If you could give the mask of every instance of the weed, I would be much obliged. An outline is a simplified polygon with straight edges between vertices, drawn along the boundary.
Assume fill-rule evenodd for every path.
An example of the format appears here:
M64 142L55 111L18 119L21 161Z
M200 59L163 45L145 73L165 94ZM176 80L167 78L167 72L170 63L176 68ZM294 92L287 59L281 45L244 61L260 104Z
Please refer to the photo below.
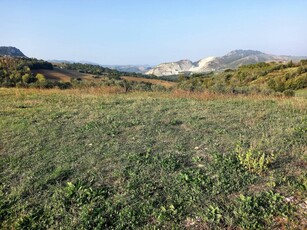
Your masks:
M254 173L260 174L268 169L268 166L274 162L276 158L276 157L273 153L267 154L263 152L259 151L252 147L246 150L239 144L237 144L235 151L236 151L240 164L250 171Z
M212 224L213 223L217 225L220 223L223 217L223 214L219 207L217 205L211 204L206 210L204 215L204 219L208 222Z
M271 191L263 192L259 194L250 196L240 195L236 202L236 206L233 212L236 219L238 225L244 229L266 229L273 224L274 218L278 216L285 217L289 215L293 210L290 204L284 202L284 197L277 193Z

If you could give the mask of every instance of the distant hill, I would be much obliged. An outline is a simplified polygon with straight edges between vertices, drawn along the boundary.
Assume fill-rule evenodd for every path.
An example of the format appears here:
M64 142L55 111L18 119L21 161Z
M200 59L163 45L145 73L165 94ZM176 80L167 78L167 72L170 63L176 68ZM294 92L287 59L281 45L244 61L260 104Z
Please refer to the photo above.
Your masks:
M88 61L80 61L64 60L60 60L55 59L51 60L48 60L49 62L54 63L71 63L69 64L75 63L88 64L95 65L99 65L99 66L115 70L122 72L135 73L145 73L151 69L152 67L149 65L102 65L94 62Z
M20 50L15 47L7 46L9 47L4 46L0 46L0 56L4 56L19 57L26 57Z
M49 61L47 62L56 63L60 63L58 64L64 63L62 64L69 63L75 63L73 61L63 60L54 59L50 59L46 61Z
M205 73L215 71L220 71L228 69L235 69L240 66L259 63L260 62L287 62L291 60L296 62L302 59L306 59L306 57L284 56L273 55L264 53L259 51L249 50L234 50L225 55L221 57L211 57L205 58L193 63L192 61L188 60L183 60L175 62L163 63L153 68L145 73L152 74L158 76L162 76L177 75L181 73Z
M70 60L62 60L54 59L51 59L47 60L48 62L62 64L70 64L77 63L84 64L97 65L101 65L99 64L94 62L83 60L78 61Z
M103 67L112 68L110 69L115 69L122 72L137 73L144 73L150 70L151 68L151 66L147 65L102 65Z

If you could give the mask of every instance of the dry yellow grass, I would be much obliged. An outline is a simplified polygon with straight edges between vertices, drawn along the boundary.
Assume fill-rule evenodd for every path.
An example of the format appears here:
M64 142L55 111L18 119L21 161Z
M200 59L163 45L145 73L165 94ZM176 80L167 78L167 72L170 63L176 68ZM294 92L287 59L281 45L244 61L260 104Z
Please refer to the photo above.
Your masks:
M126 93L124 89L120 87L116 86L100 86L102 87L97 87L75 88L63 90L56 88L49 89L27 88L20 88L8 89L2 88L2 94L5 94L5 90L10 94L15 94L16 98L20 98L26 95L31 94L39 94L43 95L58 94L73 95L97 97L106 95L119 94L126 94L132 97L147 97L170 98L188 98L200 100L224 100L235 99L251 100L255 101L258 100L262 101L269 100L273 100L277 102L280 107L289 107L289 104L293 109L297 109L303 112L307 110L307 99L303 97L294 97L290 98L284 97L278 97L262 95L259 94L249 95L221 94L209 92L192 92L176 89L169 92L155 92L133 91Z
M205 100L222 99L241 98L256 99L254 100L261 99L273 98L273 96L269 96L257 94L251 94L247 95L239 94L230 94L232 93L227 94L223 94L206 91L202 92L192 92L179 89L174 89L172 92L172 96L176 98L186 98L203 99Z

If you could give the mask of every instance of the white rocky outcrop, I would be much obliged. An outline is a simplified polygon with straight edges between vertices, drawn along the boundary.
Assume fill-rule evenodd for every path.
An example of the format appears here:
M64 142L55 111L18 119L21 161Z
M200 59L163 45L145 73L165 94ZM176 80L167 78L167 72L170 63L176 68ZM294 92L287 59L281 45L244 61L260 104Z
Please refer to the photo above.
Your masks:
M188 60L183 60L176 62L172 62L164 63L160 64L146 72L146 74L152 74L158 76L164 76L177 75L181 73L203 73L215 71L221 71L227 69L233 69L238 67L242 65L253 64L260 62L268 62L272 61L279 62L286 62L292 60L297 61L305 57L281 56L266 54L259 51L249 50L234 50L225 55L221 57L211 57L205 58L193 63L192 61Z
M177 75L183 72L188 71L193 67L193 63L189 60L183 60L176 62L164 63L160 64L157 66L148 71L146 74L152 74L158 76Z

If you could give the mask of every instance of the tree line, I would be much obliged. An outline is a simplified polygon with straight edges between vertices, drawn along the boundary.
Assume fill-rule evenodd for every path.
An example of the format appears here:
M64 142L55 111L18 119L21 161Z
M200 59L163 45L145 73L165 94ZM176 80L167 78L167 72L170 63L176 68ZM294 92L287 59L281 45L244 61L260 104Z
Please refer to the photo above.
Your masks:
M43 74L38 73L34 75L31 70L40 69L46 69L53 70L53 65L47 61L30 58L22 58L10 57L4 56L6 57L0 57L0 86L5 87L32 87L51 88L56 86L60 88L66 88L70 87L70 84L66 83L52 81L48 81Z

